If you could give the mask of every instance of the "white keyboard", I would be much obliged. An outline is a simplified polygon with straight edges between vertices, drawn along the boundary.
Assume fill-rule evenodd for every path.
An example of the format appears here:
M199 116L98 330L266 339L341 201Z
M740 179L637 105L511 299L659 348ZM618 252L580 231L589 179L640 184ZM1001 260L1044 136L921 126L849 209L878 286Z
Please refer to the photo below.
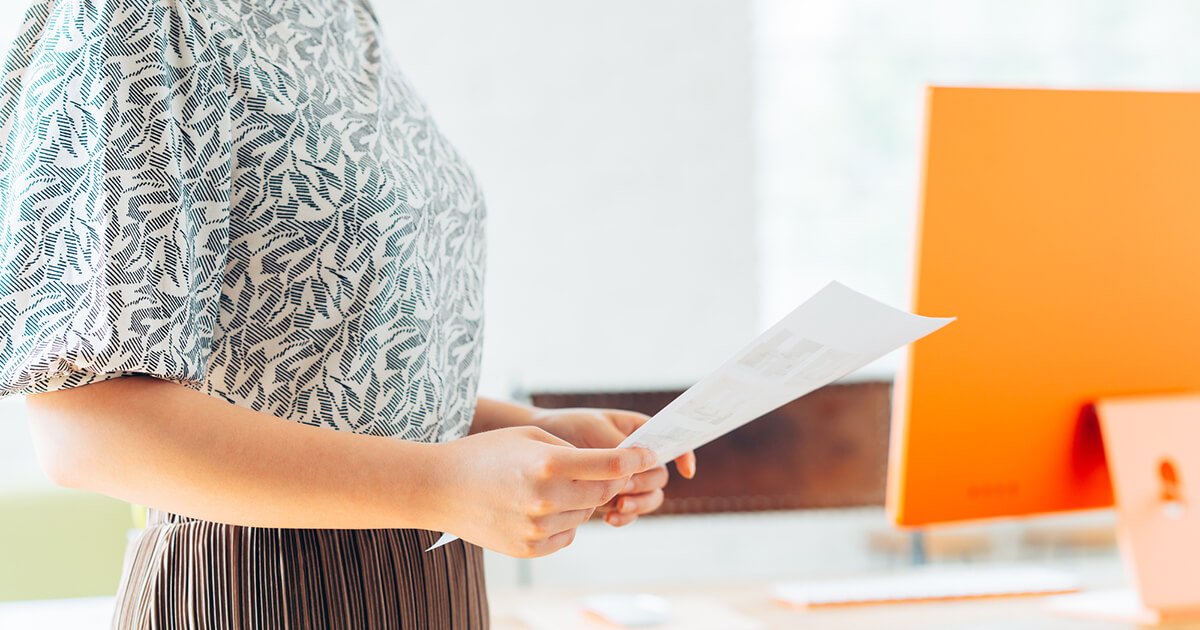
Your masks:
M1080 589L1079 579L1071 573L1034 567L990 567L955 566L951 567L924 567L901 572L868 576L778 583L772 587L771 598L796 607L807 607L1006 596L1070 593Z

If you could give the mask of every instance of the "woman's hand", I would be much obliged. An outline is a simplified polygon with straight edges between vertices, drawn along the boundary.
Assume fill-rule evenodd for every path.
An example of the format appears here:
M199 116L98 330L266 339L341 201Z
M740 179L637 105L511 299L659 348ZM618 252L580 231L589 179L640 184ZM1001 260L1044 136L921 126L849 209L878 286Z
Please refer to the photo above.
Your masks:
M572 543L578 526L587 520L598 506L606 505L637 475L655 466L655 454L647 449L578 448L534 426L496 429L437 445L444 457L440 458L444 467L429 490L439 494L439 527L475 544L516 557L544 556Z
M650 418L646 415L631 411L600 409L542 409L533 415L531 423L579 448L614 448ZM605 514L605 522L614 526L623 526L634 522L639 515L652 512L660 507L664 497L662 489L668 481L668 472L664 465L634 475L626 487L598 509ZM689 479L694 476L696 463L694 452L690 451L675 459L676 466L681 475Z

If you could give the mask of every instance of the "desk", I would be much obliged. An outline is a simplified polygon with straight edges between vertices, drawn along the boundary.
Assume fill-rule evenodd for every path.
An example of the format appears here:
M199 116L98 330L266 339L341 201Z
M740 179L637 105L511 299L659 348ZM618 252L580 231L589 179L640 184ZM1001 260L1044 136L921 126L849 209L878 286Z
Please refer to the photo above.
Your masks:
M721 602L731 609L761 622L769 629L874 630L973 630L1131 630L1138 625L1057 615L1044 611L1041 597L1018 597L888 605L874 605L805 610L786 607L767 599L770 582L744 583L607 588L514 590L493 592L490 597L493 623L492 630L528 630L517 616L522 607L573 599L589 594L612 590L649 592L667 597L698 596ZM1114 559L1069 563L1055 562L1052 567L1078 572L1087 588L1119 587L1123 582L1119 563ZM1200 630L1200 623L1161 626L1166 628Z
M708 598L763 623L767 629L877 630L1133 630L1135 625L1053 615L1043 610L1041 598L1029 597L835 608L807 611L788 608L767 599L768 582L679 586L648 586L637 590L654 593L667 597L696 596ZM0 603L0 628L22 628L86 630L108 628L113 598L86 598L74 600L52 600ZM585 595L612 589L542 589L530 591L511 590L491 592L492 630L528 630L516 615L522 606L573 599ZM1115 559L1067 564L1055 563L1055 567L1079 572L1088 588L1121 585L1121 569ZM1163 626L1181 630L1200 630L1200 623Z
M86 598L56 599L25 601L0 602L0 628L7 630L104 630L110 627L115 603L115 597L90 597Z

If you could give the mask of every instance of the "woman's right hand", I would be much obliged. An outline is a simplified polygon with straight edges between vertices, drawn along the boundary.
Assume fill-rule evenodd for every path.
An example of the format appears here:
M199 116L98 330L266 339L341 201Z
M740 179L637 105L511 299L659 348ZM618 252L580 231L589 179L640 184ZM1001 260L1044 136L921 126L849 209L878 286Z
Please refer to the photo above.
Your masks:
M578 526L591 516L595 508L605 504L623 489L631 476L654 467L657 460L652 450L641 448L613 449L580 449L536 427L512 427L483 432L436 446L441 452L436 479L439 529L486 548L520 558L544 556L572 543Z

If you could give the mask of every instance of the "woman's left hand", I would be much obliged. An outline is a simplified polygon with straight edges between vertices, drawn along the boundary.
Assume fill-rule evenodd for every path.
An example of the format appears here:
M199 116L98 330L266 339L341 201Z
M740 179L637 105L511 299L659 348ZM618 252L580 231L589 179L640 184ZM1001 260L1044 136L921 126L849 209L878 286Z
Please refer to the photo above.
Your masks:
M570 409L543 409L534 414L531 423L579 448L614 448L650 418L646 415L630 411L605 409L574 408ZM604 521L612 526L623 526L634 522L639 515L652 512L660 507L663 501L663 488L669 479L665 464L632 476L627 486L610 501L596 510L605 514ZM692 450L675 459L676 468L683 477L690 479L695 475L696 458Z

